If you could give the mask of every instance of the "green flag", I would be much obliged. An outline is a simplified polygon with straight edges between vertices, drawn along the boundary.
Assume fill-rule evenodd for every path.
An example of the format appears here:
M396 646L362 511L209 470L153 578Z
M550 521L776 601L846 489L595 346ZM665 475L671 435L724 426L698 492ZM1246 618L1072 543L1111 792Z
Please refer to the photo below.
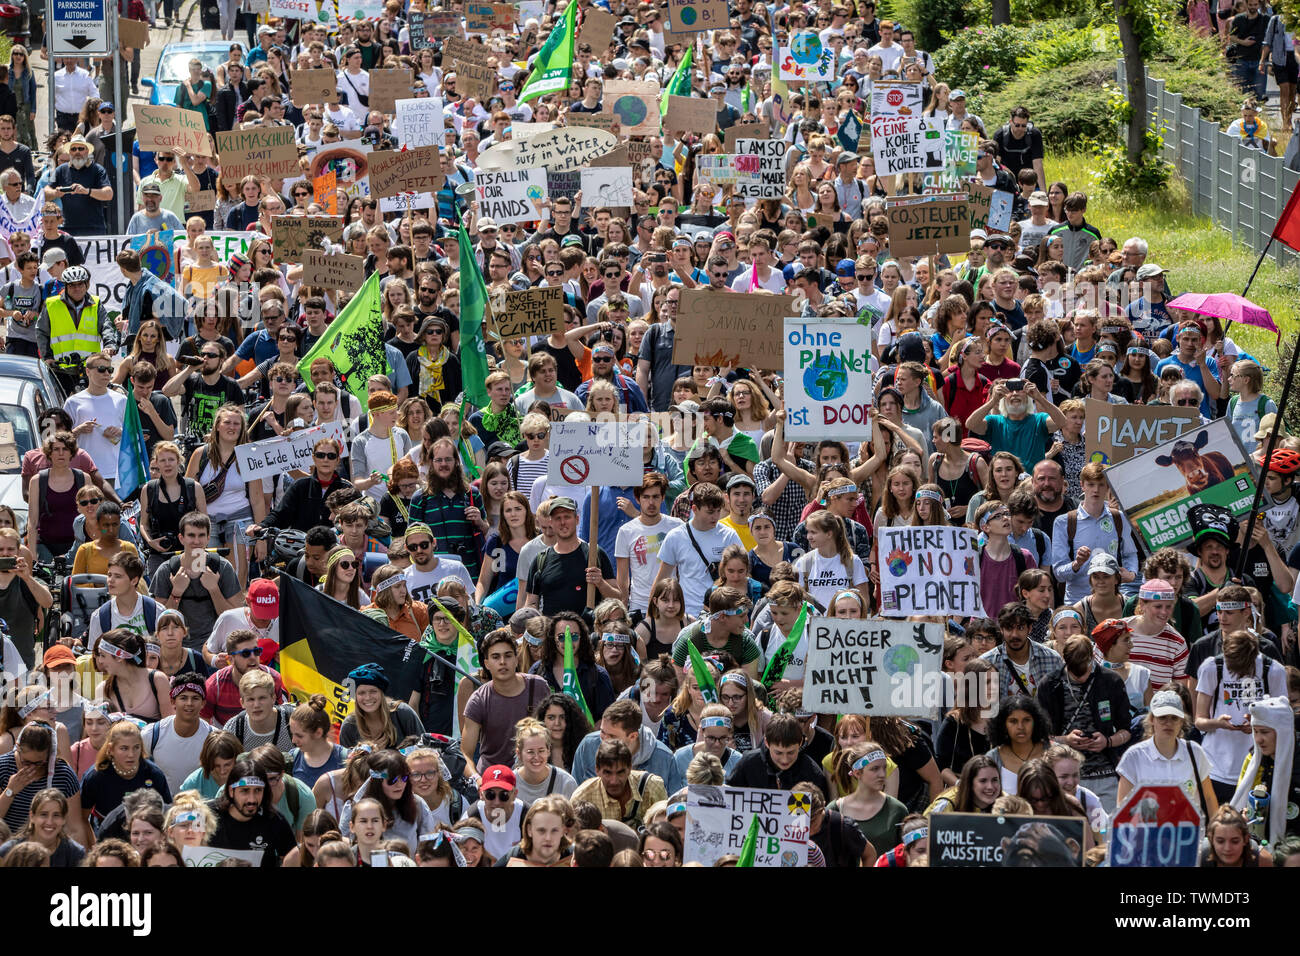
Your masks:
M751 868L755 866L759 828L759 817L754 814L742 846L736 866Z
M326 357L331 360L347 391L357 398L363 411L368 410L367 382L373 375L391 375L383 340L383 319L379 281L380 273L374 272L339 313L321 337L298 363L298 370L304 381L310 383L310 367L315 358Z
M589 722L594 723L594 719L584 698L577 676L573 653L571 629L566 624L564 643L563 693L578 702Z
M118 447L118 468L116 492L124 500L149 480L149 457L142 430L138 408L135 397L132 380L128 376L125 415Z
M534 66L517 101L522 103L534 98L567 90L571 83L575 44L575 31L577 0L570 0L563 18L554 28L534 60Z
M661 116L665 116L668 108L668 99L670 95L681 96L690 96L692 87L691 82L691 73L694 49L691 45L667 85L660 99L660 108Z
M488 301L486 286L465 227L461 221L458 232L460 288L460 346L459 357L461 365L464 399L479 408L486 408L490 402L485 383L488 372L483 329Z
M762 682L766 688L770 689L773 685L781 680L787 667L792 659L794 650L798 644L805 628L808 615L809 606L805 601L789 635L770 659L762 675Z
M688 640L686 646L697 684L706 703L718 703L718 698L717 688L708 667L703 657L692 641Z

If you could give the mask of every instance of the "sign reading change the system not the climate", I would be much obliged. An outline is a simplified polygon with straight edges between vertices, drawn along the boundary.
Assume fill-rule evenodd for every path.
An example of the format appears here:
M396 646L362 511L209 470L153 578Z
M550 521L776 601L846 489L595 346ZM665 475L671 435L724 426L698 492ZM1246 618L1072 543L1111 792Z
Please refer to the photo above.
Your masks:
M847 439L863 442L871 437L869 412L873 399L870 359L870 329L858 323L853 316L809 321L799 318L786 318L783 338L787 418L785 424L785 436L791 439Z
M985 617L981 599L978 536L975 531L964 528L929 526L911 526L892 528L878 528L879 575L881 590L881 614L886 617L903 618L915 615L963 617L970 616Z
M804 707L815 714L854 713L880 716L927 717L935 712L932 701L943 689L928 687L933 683L942 684L943 628L939 624L870 619L835 619L818 617L807 621L808 654L805 667Z
M754 867L799 867L807 865L807 844L809 836L810 806L807 795L784 790L692 785L687 790L684 862L711 866L722 856L740 853L753 820L756 816L759 822Z
M554 423L551 427L547 482L552 485L574 487L593 486L640 486L644 474L643 455L648 423L611 421L581 422L566 421Z

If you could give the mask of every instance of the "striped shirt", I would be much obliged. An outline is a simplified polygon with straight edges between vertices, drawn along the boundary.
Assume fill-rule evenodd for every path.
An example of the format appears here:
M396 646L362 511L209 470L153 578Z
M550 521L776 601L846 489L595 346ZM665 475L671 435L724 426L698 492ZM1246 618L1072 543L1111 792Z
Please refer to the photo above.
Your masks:
M57 758L53 775L48 784L45 774L14 795L4 816L5 822L13 833L17 833L28 821L32 799L48 785L58 790L66 797L74 796L81 790L78 778L69 765L61 758ZM18 772L16 752L12 751L0 757L0 789L8 788L8 781Z
M780 479L782 472L770 459L758 463L753 471L756 487L756 497L755 506L771 516L776 527L775 536L777 541L791 541L803 510L809 501L803 487L793 480L789 481L775 502L761 505L761 496L768 487ZM799 467L811 473L816 473L815 463L805 459L799 459L797 463Z
M1139 617L1135 616L1125 619L1133 628L1132 635L1133 646L1129 658L1131 662L1142 664L1151 671L1150 686L1154 691L1170 681L1186 677L1186 666L1189 655L1189 650L1185 640L1175 629L1167 625L1156 635L1143 634L1137 628Z

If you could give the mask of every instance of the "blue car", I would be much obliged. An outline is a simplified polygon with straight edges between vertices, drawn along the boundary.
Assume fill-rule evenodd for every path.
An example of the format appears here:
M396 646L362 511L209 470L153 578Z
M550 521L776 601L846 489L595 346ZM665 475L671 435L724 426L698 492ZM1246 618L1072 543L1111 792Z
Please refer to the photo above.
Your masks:
M231 42L223 41L172 42L165 47L159 59L153 78L143 77L141 82L151 89L149 103L153 105L173 105L177 90L188 75L188 64L191 59L197 58L216 76L217 67L228 61ZM247 53L245 44L234 40L243 50Z

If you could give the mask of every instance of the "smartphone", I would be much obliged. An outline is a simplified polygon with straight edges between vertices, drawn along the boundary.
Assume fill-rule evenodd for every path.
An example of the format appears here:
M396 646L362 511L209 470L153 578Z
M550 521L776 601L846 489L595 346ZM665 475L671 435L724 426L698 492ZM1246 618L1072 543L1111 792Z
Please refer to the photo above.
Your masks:
M1008 391L1023 391L1025 386L1025 380L1017 378L1007 379L1007 387Z
M0 557L0 571L12 571L16 569L17 558L13 556L7 557Z
M58 191L62 193L71 193L76 187L69 185L67 186L62 186L58 187Z

